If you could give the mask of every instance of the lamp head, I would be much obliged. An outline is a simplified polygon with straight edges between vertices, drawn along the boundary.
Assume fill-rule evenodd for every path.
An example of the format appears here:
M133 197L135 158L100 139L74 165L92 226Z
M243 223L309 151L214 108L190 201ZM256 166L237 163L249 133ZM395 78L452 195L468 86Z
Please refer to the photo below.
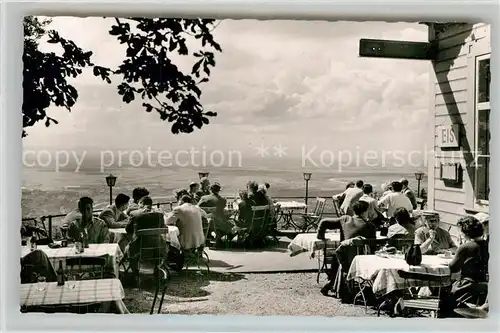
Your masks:
M106 180L107 185L110 187L111 187L115 186L117 177L112 175L111 173L110 175L105 178Z

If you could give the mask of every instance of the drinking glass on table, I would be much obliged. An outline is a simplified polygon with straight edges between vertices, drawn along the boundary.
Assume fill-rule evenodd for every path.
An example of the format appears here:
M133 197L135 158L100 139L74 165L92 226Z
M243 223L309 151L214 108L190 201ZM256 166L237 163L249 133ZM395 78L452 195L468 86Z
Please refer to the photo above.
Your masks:
M68 275L67 281L66 283L68 287L69 290L75 289L77 280L77 278L76 274L72 273L71 273L69 274Z
M37 286L36 286L38 291L44 291L46 288L46 277L44 276L38 275L37 278Z

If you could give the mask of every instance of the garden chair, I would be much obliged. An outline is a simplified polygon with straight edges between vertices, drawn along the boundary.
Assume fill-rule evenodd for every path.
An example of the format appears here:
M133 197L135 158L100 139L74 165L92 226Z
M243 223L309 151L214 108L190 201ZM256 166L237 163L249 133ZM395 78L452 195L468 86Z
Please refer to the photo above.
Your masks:
M157 280L157 284L150 312L151 316L154 312L155 305L161 289L161 294L159 302L158 309L157 313L160 314L162 307L163 302L167 287L167 284L171 277L168 267L162 265L156 266L155 275Z
M151 228L149 229L143 229L135 231L135 239L138 239L139 247L131 257L130 253L126 253L120 264L124 269L125 273L127 273L131 267L130 262L135 261L137 262L138 274L140 270L141 263L152 262L155 267L166 260L168 251L166 242L161 243L159 242L151 242L151 237L160 237L166 240L168 233L168 228ZM139 286L140 284L140 279L139 280ZM137 277L140 278L140 275Z
M301 215L304 221L304 225L302 226L302 230L303 232L307 232L310 230L315 230L317 229L323 215L324 210L326 203L326 199L324 198L316 198L316 204L314 209L312 213L302 213Z
M373 253L383 244L387 241L384 239L361 239L351 239L351 245L355 250L355 255L368 255ZM354 297L353 302L354 306L359 298L362 298L365 309L365 313L367 312L368 302L365 295L373 286L372 281L367 279L363 279L358 277L354 282L358 291Z
M336 217L340 217L344 215L345 215L343 211L340 206L339 200L334 198L333 199L333 205L334 215L335 213Z
M263 206L255 206L251 207L252 211L252 217L251 221L247 227L235 227L239 242L248 243L253 243L253 241L258 240L259 235L262 229L262 227L266 222L267 218L269 214L269 208L268 204Z
M439 314L441 302L441 290L443 287L447 287L451 285L451 280L449 275L442 275L416 272L404 270L398 270L397 273L405 282L405 288L408 292L404 293L403 297L398 301L404 316L407 312L406 309L411 309L430 312L432 317L435 318L439 317ZM419 286L421 286L427 282L429 288L437 288L437 296L432 295L430 296L424 296L416 295L411 292L411 288L415 286L415 281L419 281Z

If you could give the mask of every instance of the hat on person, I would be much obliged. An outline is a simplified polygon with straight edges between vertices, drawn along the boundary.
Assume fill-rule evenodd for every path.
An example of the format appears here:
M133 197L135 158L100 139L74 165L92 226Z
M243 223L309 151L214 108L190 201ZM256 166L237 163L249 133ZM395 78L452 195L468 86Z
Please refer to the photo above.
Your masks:
M489 214L483 213L484 212L480 212L474 215L474 216L479 222L484 224L489 222Z
M211 189L216 189L220 190L221 188L221 187L220 183L216 182L215 182L211 185Z
M191 182L190 184L190 188L191 187L199 184L196 182Z
M435 211L431 210L424 210L423 212L422 210L422 215L425 216L439 216L439 213Z

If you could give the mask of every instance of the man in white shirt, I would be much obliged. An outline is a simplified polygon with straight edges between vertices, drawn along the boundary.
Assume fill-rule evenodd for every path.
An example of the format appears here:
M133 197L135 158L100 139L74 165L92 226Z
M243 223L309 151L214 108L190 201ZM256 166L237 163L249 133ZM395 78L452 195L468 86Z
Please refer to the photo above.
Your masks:
M403 186L402 193L406 195L412 204L413 208L413 209L417 209L417 202L416 197L414 193L409 187L409 182L406 178L402 178L400 181L400 182L402 185Z
M355 187L351 188L347 188L344 192L333 196L333 200L337 200L341 197L345 195L345 197L340 208L343 213L347 215L353 216L354 212L352 208L355 203L359 201L359 200L363 194L363 190L362 189L364 184L362 180L358 180Z
M368 184L364 184L363 187L363 193L364 193L359 200L360 201L364 201L368 203L369 205L367 212L367 216L368 220L372 222L377 219L379 215L378 210L378 201L370 195L373 193L373 189L372 185Z
M178 227L180 232L179 239L181 246L183 250L196 249L205 244L205 234L204 234L202 218L208 215L199 207L193 204L190 196L186 195L181 198L181 204L173 209L166 221L166 225L174 225Z
M403 187L400 182L395 181L391 183L392 188L392 192L387 194L379 200L378 205L379 209L386 209L387 213L387 218L391 219L393 216L396 209L401 208L405 208L411 214L413 207L411 202L405 194L401 192Z

